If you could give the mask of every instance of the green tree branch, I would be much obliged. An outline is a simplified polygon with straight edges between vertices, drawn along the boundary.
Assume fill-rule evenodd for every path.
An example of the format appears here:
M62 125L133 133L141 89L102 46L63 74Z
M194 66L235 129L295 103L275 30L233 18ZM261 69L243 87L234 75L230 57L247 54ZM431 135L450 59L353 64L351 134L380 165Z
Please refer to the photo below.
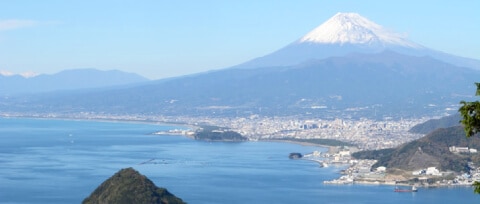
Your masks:
M469 102L462 101L459 103L463 105L458 109L462 118L460 122L464 127L466 134L467 137L470 137L474 135L479 132L480 132L480 103L477 99L477 101ZM480 83L475 83L477 87L476 96L480 96Z
M477 99L477 101L469 102L462 101L459 103L463 105L459 108L459 109L462 119L460 122L464 127L465 132L467 137L470 137L474 135L479 132L480 132L480 103ZM474 187L474 193L479 194L480 194L480 182L476 181L471 185ZM476 94L474 95L479 96L480 96L480 83L474 83L477 87Z

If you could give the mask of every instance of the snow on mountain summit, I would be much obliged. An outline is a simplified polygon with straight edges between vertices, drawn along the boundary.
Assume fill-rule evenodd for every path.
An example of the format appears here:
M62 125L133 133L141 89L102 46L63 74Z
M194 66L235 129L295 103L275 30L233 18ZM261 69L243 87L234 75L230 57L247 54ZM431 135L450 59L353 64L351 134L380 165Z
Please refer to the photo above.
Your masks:
M18 74L16 74L12 72L4 70L0 70L0 76L10 77L11 76L19 75L24 78L31 78L39 75L40 74L31 71Z
M4 70L0 70L0 76L10 76L15 75L15 74L9 71Z
M395 45L416 48L420 48L421 46L408 40L402 35L392 32L356 13L338 13L310 32L299 40L300 43L311 43L340 44L350 43L353 44L368 44Z

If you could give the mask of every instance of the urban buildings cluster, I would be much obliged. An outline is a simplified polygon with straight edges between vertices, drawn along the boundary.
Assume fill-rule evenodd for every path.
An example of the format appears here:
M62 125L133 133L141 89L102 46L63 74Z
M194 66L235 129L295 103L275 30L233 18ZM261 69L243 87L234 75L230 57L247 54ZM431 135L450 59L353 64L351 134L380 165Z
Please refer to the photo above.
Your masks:
M322 119L310 118L300 119L294 116L286 117L272 117L253 115L246 117L207 117L175 116L115 115L108 115L85 113L72 115L63 115L53 114L33 115L33 117L62 118L96 119L99 120L119 120L143 122L162 123L197 126L210 125L229 129L239 133L251 140L265 140L290 138L301 139L332 139L350 143L358 146L359 149L368 150L389 148L396 147L401 144L417 139L423 136L422 134L416 134L408 132L412 127L431 118L402 119L398 120L386 119L382 120L360 119ZM10 114L3 116L22 116L22 114Z
M251 140L262 140L291 138L300 139L333 139L346 142L357 145L361 149L382 149L395 147L399 145L419 138L423 136L422 134L416 134L408 132L413 126L428 120L428 118L412 119L404 119L396 121L392 120L385 120L381 121L366 119L353 120L341 119L328 120L322 119L301 119L289 117L261 117L257 115L253 115L249 117L229 118L183 118L182 120L187 123L193 125L204 124L229 128L247 137Z

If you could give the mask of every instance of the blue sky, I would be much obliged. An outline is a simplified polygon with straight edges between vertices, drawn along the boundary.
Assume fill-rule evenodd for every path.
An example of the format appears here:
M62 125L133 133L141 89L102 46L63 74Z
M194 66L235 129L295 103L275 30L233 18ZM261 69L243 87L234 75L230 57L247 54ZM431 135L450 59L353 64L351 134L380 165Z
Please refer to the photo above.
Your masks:
M67 69L86 68L95 68L103 70L116 69L140 74L151 79L156 79L182 75L229 67L269 53L281 48L303 36L338 12L355 12L389 29L407 35L409 39L430 48L461 56L480 59L480 1L471 0L457 1L436 1L432 0L412 1L373 1L343 0L333 1L305 0L293 1L285 0L271 1L267 0L257 1L253 0L231 1L214 0L190 1L178 0L96 1L30 0L0 1L0 69L18 73L30 71L51 74Z

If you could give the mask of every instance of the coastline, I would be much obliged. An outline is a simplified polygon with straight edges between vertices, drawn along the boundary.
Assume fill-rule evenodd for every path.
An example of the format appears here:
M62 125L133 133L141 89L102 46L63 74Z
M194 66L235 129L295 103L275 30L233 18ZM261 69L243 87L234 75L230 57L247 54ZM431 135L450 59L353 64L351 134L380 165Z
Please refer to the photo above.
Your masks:
M13 118L25 119L48 120L58 120L81 121L106 122L119 123L147 124L186 127L191 129L195 129L200 127L189 124L177 122L172 122L141 118L141 119L115 117L69 117L47 116L37 116L15 115L0 115L0 118L6 118L4 119ZM398 183L391 180L387 181L384 179L377 180L354 180L350 182L346 183L329 183L326 181L330 186L330 184L337 185L354 184L363 185L378 185L401 186L411 186L412 184L406 183ZM331 146L327 145L309 142L301 141L297 141L285 139L267 139L263 140L257 140L264 142L279 142L295 144L303 146L311 146L323 148L331 148L336 146ZM421 184L413 184L419 187L423 188L456 187L470 187L472 183L452 184L444 184L441 183L437 184L431 184L425 185ZM165 134L172 135L188 137L193 139L194 138L184 134L179 134L171 133L165 130ZM311 159L303 159L318 163L322 166L324 162ZM348 166L344 169L347 169L353 166L350 164L342 164ZM254 140L248 140L244 142L251 142ZM145 133L148 134L156 134L154 133ZM409 180L403 180L405 182ZM340 171L338 174L341 175Z
M329 149L329 156L323 155L325 154L313 156L309 153L306 158L304 157L300 159L306 160L320 164L320 168L329 168L330 165L339 165L343 166L341 171L338 173L339 177L330 181L328 180L323 181L324 184L333 185L375 185L398 186L414 186L422 188L467 187L471 187L474 182L462 181L454 182L454 180L443 179L443 181L437 181L433 183L426 182L431 179L434 180L444 178L443 176L438 177L432 176L415 177L398 174L383 172L379 172L370 169L376 161L372 160L358 160L347 156L343 160L332 162L332 159L337 156L343 157L340 155L335 155L331 149L337 147L313 143L290 140L284 139L286 140L264 140L262 141L275 142L283 142L301 145L304 146L315 146ZM351 173L353 172L357 172L362 168L368 168L370 171L364 176L355 175L361 173ZM415 179L420 180L425 179L424 181L414 181Z
M85 117L60 117L36 116L14 115L15 116L7 115L0 115L0 118L21 118L25 119L52 120L58 120L81 121L89 121L100 122L123 123L142 124L161 125L176 126L187 127L190 129L195 129L200 127L193 125L185 123L164 121L148 119L130 119L114 118L110 118L104 117L106 118L91 117L93 118Z
M284 139L260 139L259 141L278 142L283 142L305 146L313 146L325 148L329 148L328 149L337 147L341 146L350 148L351 149L357 149L356 145L346 144L332 145L324 144L316 142L308 142L310 141L308 140L313 141L317 139L303 139L301 140L286 138Z
M372 181L354 181L350 183L326 183L324 184L331 185L374 185L393 186L391 187L400 186L405 187L410 186L414 186L418 188L461 188L473 188L472 184L431 184L427 185L417 184L394 183L390 182Z
M358 162L350 164L344 169L339 172L340 176L336 179L327 181L323 181L324 184L335 185L357 184L364 185L376 185L399 186L413 186L423 188L432 188L455 187L472 187L473 181L465 180L461 180L447 179L448 175L436 176L430 175L424 175L420 177L416 176L409 176L401 174L387 173L386 171L370 170L367 172L360 172L366 167L365 164L370 162L368 169L371 169L372 161L376 160L357 160ZM306 159L312 161L316 160Z
M312 146L326 148L330 148L334 146L332 146L324 145L315 143L305 142L296 141L290 140L284 140L266 139L262 139L257 141L272 142L277 142L286 143L295 144L303 146Z

